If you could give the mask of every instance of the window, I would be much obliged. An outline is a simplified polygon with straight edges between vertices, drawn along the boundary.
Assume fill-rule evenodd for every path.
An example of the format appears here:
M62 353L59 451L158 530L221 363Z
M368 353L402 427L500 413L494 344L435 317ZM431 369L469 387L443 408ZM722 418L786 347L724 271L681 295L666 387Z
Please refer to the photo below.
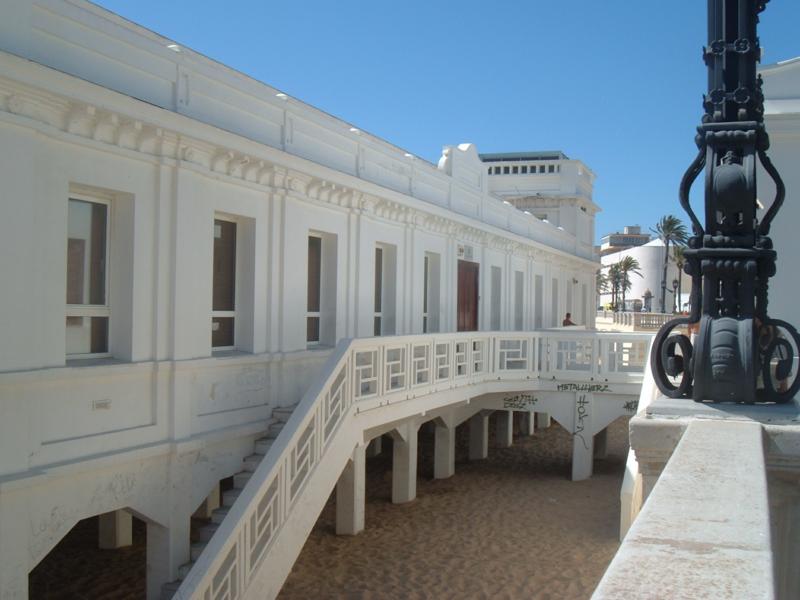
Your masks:
M217 217L214 221L213 276L211 328L212 332L212 348L219 349L232 349L235 344L236 277L236 251L237 223Z
M70 197L68 204L67 277L66 288L66 355L73 358L106 356L110 353L108 337L110 312L108 293L109 204L93 198L83 197Z
M550 173L554 173L555 171L555 165L552 165L552 164L548 166L548 172Z
M375 267L374 290L374 311L373 336L380 336L382 331L382 324L383 276L383 249L378 246L375 250Z
M423 272L423 333L432 333L440 331L439 323L440 307L440 290L441 258L438 253L426 252L424 256Z
M494 168L494 174L497 175L501 173L501 167L497 166L495 167Z
M488 174L491 175L492 173L492 167L488 167Z
M545 165L540 165L539 168L539 173L545 173Z
M523 314L524 292L524 273L521 271L515 271L514 308L514 331L523 331Z
M517 174L519 173L519 169L518 166L513 166L512 168L512 172L513 174Z
M428 299L429 293L429 258L426 254L424 258L423 289L423 333L428 333L429 308L429 303Z
M504 166L503 169L503 174L509 174L510 172L510 167L508 166Z
M491 266L491 297L490 330L498 332L501 328L501 295L502 273L501 267Z
M320 342L321 286L321 266L322 238L315 236L308 236L308 275L307 298L307 343L314 344Z
M528 169L527 165L523 165L522 167L521 165L521 173L523 174L527 174L528 170Z

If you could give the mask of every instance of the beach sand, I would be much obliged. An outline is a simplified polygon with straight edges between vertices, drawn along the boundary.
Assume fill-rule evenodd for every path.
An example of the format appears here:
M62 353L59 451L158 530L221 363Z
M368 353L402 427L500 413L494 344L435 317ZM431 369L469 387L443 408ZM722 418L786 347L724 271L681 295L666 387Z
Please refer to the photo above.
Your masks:
M316 598L495 598L584 599L589 598L618 547L619 494L627 448L627 418L621 418L609 427L608 458L595 461L593 478L580 482L570 482L571 436L556 423L532 437L516 437L513 447L503 449L490 446L489 459L471 462L467 460L467 427L459 427L456 474L447 480L432 480L433 434L421 429L417 500L403 505L391 504L391 448L384 437L384 453L367 461L366 530L354 537L335 536L335 503L330 498L279 596L281 600Z
M588 599L618 547L619 492L627 447L627 418L622 418L609 427L609 458L595 461L593 478L580 482L570 482L571 436L556 424L532 437L516 437L512 448L496 448L491 437L488 460L468 462L468 427L458 429L456 474L447 480L432 480L433 433L424 427L420 430L417 499L404 505L391 504L391 444L385 437L383 454L367 460L366 530L354 537L334 535L335 503L330 498L280 595L281 600L340 598L354 599L493 598ZM134 518L134 546L115 550L97 550L97 518L82 520L30 574L30 599L96 599L133 600L145 598L145 524Z

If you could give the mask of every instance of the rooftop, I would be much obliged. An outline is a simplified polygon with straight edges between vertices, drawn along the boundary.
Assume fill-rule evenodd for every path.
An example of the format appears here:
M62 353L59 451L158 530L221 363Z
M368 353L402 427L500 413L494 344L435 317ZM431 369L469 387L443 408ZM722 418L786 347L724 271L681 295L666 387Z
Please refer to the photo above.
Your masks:
M479 158L484 162L515 161L553 160L569 160L569 157L565 155L561 150L554 151L537 151L519 152L497 153L483 153L479 154Z

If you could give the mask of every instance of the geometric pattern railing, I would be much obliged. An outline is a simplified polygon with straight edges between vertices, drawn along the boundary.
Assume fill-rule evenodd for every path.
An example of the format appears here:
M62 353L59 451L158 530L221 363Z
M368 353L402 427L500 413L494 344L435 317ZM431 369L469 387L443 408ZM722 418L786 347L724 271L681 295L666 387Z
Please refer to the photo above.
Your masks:
M324 367L317 382L310 387L265 458L255 472L178 591L176 598L201 598L205 600L234 600L242 596L253 575L272 549L272 545L340 425L358 404L374 399L400 401L449 388L503 379L524 380L538 376L575 381L596 379L641 384L650 335L558 330L532 334L505 332L478 332L343 340Z

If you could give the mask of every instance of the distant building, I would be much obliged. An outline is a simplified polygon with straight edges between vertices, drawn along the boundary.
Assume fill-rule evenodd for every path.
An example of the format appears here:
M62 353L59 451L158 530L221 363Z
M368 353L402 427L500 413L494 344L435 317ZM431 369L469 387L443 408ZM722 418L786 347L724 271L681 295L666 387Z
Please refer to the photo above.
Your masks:
M609 234L601 238L600 252L601 256L630 248L647 244L651 238L649 234L641 232L641 227L637 225L633 226L625 226L622 233L620 232Z

